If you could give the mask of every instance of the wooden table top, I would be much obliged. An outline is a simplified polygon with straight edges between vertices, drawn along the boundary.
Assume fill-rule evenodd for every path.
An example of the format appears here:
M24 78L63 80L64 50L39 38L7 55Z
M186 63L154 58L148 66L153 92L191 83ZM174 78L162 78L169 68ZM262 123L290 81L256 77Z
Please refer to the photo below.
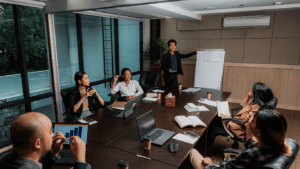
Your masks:
M222 101L227 100L231 93L204 89L195 93L187 93L183 92L177 88L171 87L167 88L163 87L158 88L166 91L161 94L161 99L155 102L141 100L145 97L145 94L138 96L134 99L137 104L130 116L125 119L112 117L112 114L119 112L120 110L99 109L98 112L90 116L93 119L97 120L99 122L89 127L89 131L87 151L87 162L93 166L91 167L112 168L116 168L117 161L123 159L128 160L130 164L130 168L177 168L185 159L188 155L189 151L198 143L190 144L170 138L163 146L152 145L151 150L144 150L143 145L139 138L137 126L136 122L136 118L153 109L156 127L176 132L174 136L178 133L182 133L185 131L191 131L201 136L206 132L206 127L188 127L181 129L175 121L175 116L182 115L188 116L193 115L198 116L208 127L217 113L215 107L205 105L210 110L206 112L189 112L183 107L188 103L193 103L197 105L204 105L197 102L200 98L206 98L206 92L212 92L212 100L218 100ZM175 102L176 106L173 108L169 107L165 107L165 96L170 92L176 97ZM176 153L169 153L169 142L176 141L179 143L179 151ZM151 160L142 159L136 156L136 154L142 155L151 158Z

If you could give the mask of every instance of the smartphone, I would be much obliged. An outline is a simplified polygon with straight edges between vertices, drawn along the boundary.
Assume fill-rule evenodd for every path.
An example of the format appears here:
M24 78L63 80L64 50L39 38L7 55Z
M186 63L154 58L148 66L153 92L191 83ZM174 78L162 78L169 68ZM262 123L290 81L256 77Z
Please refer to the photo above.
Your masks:
M201 137L200 136L190 131L187 131L183 133L189 136L194 139L195 138Z
M90 86L88 90L89 91L93 90L94 89Z

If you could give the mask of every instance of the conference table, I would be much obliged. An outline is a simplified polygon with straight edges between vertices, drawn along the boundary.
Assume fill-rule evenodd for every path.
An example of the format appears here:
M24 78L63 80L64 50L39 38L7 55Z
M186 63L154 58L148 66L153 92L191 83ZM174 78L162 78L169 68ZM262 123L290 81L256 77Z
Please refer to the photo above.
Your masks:
M222 92L217 90L205 89L195 93L187 93L175 87L159 87L158 89L166 91L161 94L161 99L154 102L142 100L145 96L145 94L135 97L133 101L137 103L133 110L133 114L126 118L118 118L111 116L115 113L117 113L121 110L100 109L94 114L89 117L99 122L89 126L86 161L94 168L117 168L118 161L122 159L129 161L129 165L130 169L135 168L151 169L156 168L179 168L188 156L191 149L196 146L199 146L204 149L203 154L205 157L206 151L207 137L211 124L217 117L217 108L212 106L201 104L197 102L201 98L206 98L206 93L211 91L212 95L211 100L218 101L223 101L227 100L231 93L229 92ZM139 136L136 122L136 118L146 113L151 110L153 110L156 126L156 127L167 130L174 131L175 135L187 131L192 131L200 136L199 140L192 144L187 143L170 138L163 146L157 146L152 144L151 150L145 150ZM208 127L186 127L181 129L175 120L178 115L190 116L191 115L198 116ZM196 105L203 105L209 109L209 111L203 112L189 112L183 107L188 103L193 103ZM175 107L165 107L165 96L171 92L175 97ZM169 144L171 141L175 141L179 143L179 151L176 153L170 153L169 148ZM138 154L151 159L151 160L143 158L137 157ZM65 168L65 166L57 166L54 168Z

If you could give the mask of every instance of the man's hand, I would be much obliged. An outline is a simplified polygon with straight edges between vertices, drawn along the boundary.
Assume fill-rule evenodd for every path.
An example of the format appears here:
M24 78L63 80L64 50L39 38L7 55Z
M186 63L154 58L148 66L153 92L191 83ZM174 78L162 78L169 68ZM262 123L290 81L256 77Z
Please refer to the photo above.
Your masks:
M136 96L129 96L125 99L129 99L127 100L134 98Z
M64 135L60 132L57 132L55 136L54 135L53 140L51 154L55 156L61 151L63 147L63 143L64 143L66 139Z
M201 45L200 47L196 48L196 55L197 53L200 49Z
M202 162L204 166L211 165L212 165L212 160L209 158L204 158L202 161Z
M86 150L86 146L84 142L77 136L73 136L69 138L70 149L76 160L77 161L85 161Z
M169 73L173 73L171 68L170 70L169 68Z

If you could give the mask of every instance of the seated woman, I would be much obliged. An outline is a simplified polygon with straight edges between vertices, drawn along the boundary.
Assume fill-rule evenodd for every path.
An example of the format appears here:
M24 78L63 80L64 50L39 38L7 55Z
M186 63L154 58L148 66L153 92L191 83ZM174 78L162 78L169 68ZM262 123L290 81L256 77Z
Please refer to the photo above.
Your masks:
M134 80L131 80L131 73L130 69L126 68L123 68L121 72L121 74L124 79L124 81L120 82L117 85L116 83L118 80L119 76L117 74L114 78L114 82L112 86L111 93L112 94L114 94L120 91L121 95L122 98L126 97L126 99L130 99L135 97L136 96L140 95L144 93L143 90L140 85L138 81Z
M251 91L244 100L242 104L244 106L243 109L238 112L234 117L234 118L238 118L244 120L246 123L249 119L249 115L263 108L267 103L272 102L275 98L272 91L268 86L263 83L257 82L258 83L254 83ZM245 138L245 128L239 124L231 121L227 124L227 126L231 132L232 131L238 138ZM228 116L227 116L223 116L223 118L232 118Z
M79 71L75 74L74 79L76 83L76 88L69 93L69 106L70 110L69 111L74 113L77 114L81 114L80 119L88 116L92 114L97 111L98 108L101 107L99 104L104 105L104 101L100 96L95 89L90 87L90 85L87 73Z
M246 149L236 156L227 161L224 162L219 166L212 164L211 158L204 158L196 149L192 149L190 153L190 160L194 168L199 169L237 169L235 168L251 169L258 168L266 162L272 158L281 154L292 155L292 149L285 140L285 138L287 127L287 122L283 115L274 110L263 109L259 111L255 114L251 114L249 121L245 124L246 128L246 136L248 139L244 142ZM257 141L252 140L252 136L257 137Z

